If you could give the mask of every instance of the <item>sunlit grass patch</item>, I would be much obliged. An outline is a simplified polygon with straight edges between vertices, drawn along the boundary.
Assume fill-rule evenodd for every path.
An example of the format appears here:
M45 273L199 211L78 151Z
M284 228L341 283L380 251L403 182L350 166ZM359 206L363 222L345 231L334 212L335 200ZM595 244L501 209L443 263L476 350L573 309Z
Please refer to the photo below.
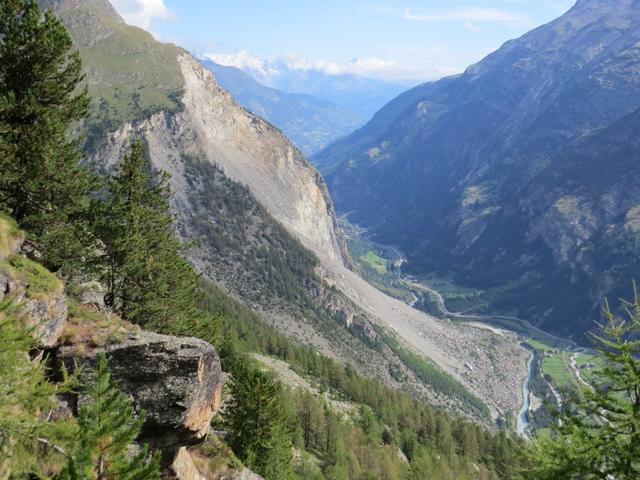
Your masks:
M383 258L378 255L373 251L369 250L365 255L361 256L361 260L365 262L378 273L381 275L387 274L387 261Z

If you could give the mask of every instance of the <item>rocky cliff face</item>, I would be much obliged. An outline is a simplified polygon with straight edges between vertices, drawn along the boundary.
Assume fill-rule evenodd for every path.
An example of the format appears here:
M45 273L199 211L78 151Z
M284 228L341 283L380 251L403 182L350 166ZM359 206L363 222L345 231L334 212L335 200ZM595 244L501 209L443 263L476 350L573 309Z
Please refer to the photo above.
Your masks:
M230 178L246 186L270 214L298 236L310 248L332 258L345 260L347 256L335 222L333 207L323 180L317 172L281 132L262 119L243 109L219 85L212 74L184 50L155 41L148 33L125 24L106 0L79 2L75 0L42 0L42 6L53 8L69 28L80 50L88 77L90 91L94 98L94 108L88 129L99 138L90 145L94 147L94 160L106 168L118 162L134 137L143 137L148 144L150 157L156 166L172 173L177 205L186 205L189 195L183 173L182 161L185 155L192 155L221 167ZM103 141L113 124L120 126L105 146ZM114 62L107 61L113 56Z
M18 231L14 223L0 215L0 303L4 300L9 301L18 306L18 312L21 320L26 328L32 331L41 348L50 348L56 345L64 329L68 313L68 307L63 285L55 276L36 263L22 256L20 252L25 238L23 233Z
M333 207L322 178L282 133L260 118L244 110L218 84L211 73L186 52L176 47L159 43L143 31L126 25L106 0L41 0L42 7L54 9L71 31L85 63L90 90L96 100L89 131L97 136L108 133L106 124L122 124L107 146L102 145L95 157L99 165L108 166L117 161L134 136L143 136L148 143L150 156L158 167L172 172L177 204L184 204L188 196L181 170L182 156L190 154L222 167L230 178L249 187L252 193L276 219L301 238L308 247L335 259L346 258L346 253L336 225ZM102 142L98 140L92 146L97 146Z
M332 204L324 183L320 176L282 134L263 120L250 114L237 105L226 92L217 85L212 74L190 56L184 55L179 59L185 81L184 110L185 122L193 128L193 135L201 152L212 162L220 166L231 179L248 186L255 197L275 218L291 231L297 233L305 244L314 251L319 251L333 259L342 259L345 254L338 236ZM184 144L181 152L189 152Z
M342 165L328 181L339 211L352 212L350 220L371 227L381 242L402 245L415 272L437 271L453 273L462 284L495 290L489 309L520 310L520 314L551 330L580 338L581 330L590 327L605 294L614 297L628 290L633 275L625 265L637 255L628 225L640 200L638 189L628 181L637 167L637 113L640 108L640 2L632 0L582 0L566 15L503 46L460 76L421 86L391 101L367 126L325 151L316 161ZM598 260L608 250L607 263Z

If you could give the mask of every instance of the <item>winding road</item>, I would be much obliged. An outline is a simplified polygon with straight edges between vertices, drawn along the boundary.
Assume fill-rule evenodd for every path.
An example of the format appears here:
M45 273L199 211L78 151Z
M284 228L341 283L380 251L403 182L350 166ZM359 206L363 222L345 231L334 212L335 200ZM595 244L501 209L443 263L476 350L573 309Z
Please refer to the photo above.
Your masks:
M400 280L408 287L426 292L435 296L437 305L442 314L448 317L467 320L490 321L494 319L503 319L517 322L523 325L527 328L542 335L557 338L550 334L539 329L526 320L510 316L480 315L461 312L451 312L446 306L445 299L441 293L423 284L405 279ZM522 385L523 404L518 414L516 429L518 434L526 438L530 438L529 428L530 429L529 415L530 405L530 390L529 385L534 375L535 361L535 352L530 352L530 356L528 362L528 373L526 378ZM563 404L560 394L549 384L550 389L555 398L559 408L561 409ZM576 353L571 358L573 367L578 379L582 382L586 384L580 376L579 371L575 365ZM417 302L417 297L412 290L412 294L415 300L410 304L413 308Z
M584 380L578 367L576 363L577 361L577 357L580 353L578 352L571 354L570 361L570 365L573 371L575 378L581 383L586 386L591 388L591 386L588 382Z
M419 300L419 299L412 290L411 293L411 294L413 298L412 302L409 304L411 308L415 307L415 306Z
M517 317L500 315L484 315L472 314L461 312L451 312L447 307L443 295L439 292L423 284L405 279L401 281L407 286L433 294L437 298L436 302L439 309L444 316L460 319L479 320L490 321L493 319L514 321L520 323L528 329L541 335L541 336L550 337L557 341L575 345L573 342L555 336L536 327L526 320Z

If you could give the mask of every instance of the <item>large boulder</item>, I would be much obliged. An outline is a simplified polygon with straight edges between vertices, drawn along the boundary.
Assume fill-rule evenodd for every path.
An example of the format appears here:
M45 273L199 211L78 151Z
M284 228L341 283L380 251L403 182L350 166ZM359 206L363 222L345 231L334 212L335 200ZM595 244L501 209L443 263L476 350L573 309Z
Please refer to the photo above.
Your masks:
M84 344L70 344L60 347L57 353L57 362L71 371L80 371L80 379L83 384L89 384L94 380L98 353L105 352L112 376L121 390L132 397L137 411L145 410L146 414L141 440L149 443L155 448L168 449L200 441L209 431L210 422L220 405L223 381L219 357L214 348L206 342L195 338L181 338L142 331L121 333L124 337L113 343L100 347ZM81 405L86 399L81 392L78 400Z
M181 447L178 452L171 466L171 472L176 480L208 480L206 477L202 476L195 465L191 456L187 449L185 447Z
M89 281L78 286L75 295L79 303L83 305L89 305L101 311L106 308L105 301L105 291L103 285L96 281Z
M170 474L169 478L172 480L263 480L265 479L247 468L242 467L238 468L227 468L219 465L215 468L207 464L212 460L198 454L197 452L191 452L187 448L183 447L179 449L170 468Z

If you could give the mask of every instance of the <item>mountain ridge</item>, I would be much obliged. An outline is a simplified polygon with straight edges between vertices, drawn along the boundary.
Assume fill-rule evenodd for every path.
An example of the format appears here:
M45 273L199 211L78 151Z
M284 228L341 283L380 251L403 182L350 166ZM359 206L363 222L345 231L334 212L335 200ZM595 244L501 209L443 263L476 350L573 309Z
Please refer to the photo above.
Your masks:
M619 183L599 197L594 194L605 164L592 159L589 175L578 175L582 166L579 157L588 153L580 142L608 128L640 107L640 50L637 45L639 12L637 1L620 0L612 4L595 0L580 2L565 15L506 44L458 76L420 86L391 102L365 127L321 152L314 160L320 165L330 165L335 171L327 179L339 212L350 212L350 220L372 229L379 242L399 245L408 254L413 273L436 272L453 275L459 284L489 290L485 308L504 312L515 311L550 330L577 338L597 318L603 297L622 294L621 287L632 280L616 275L624 261L620 255L606 275L600 277L590 252L597 240L640 201L634 190L622 195L624 178L620 173L613 181ZM576 294L574 305L564 305L569 294ZM609 160L610 164L624 161L620 157Z

